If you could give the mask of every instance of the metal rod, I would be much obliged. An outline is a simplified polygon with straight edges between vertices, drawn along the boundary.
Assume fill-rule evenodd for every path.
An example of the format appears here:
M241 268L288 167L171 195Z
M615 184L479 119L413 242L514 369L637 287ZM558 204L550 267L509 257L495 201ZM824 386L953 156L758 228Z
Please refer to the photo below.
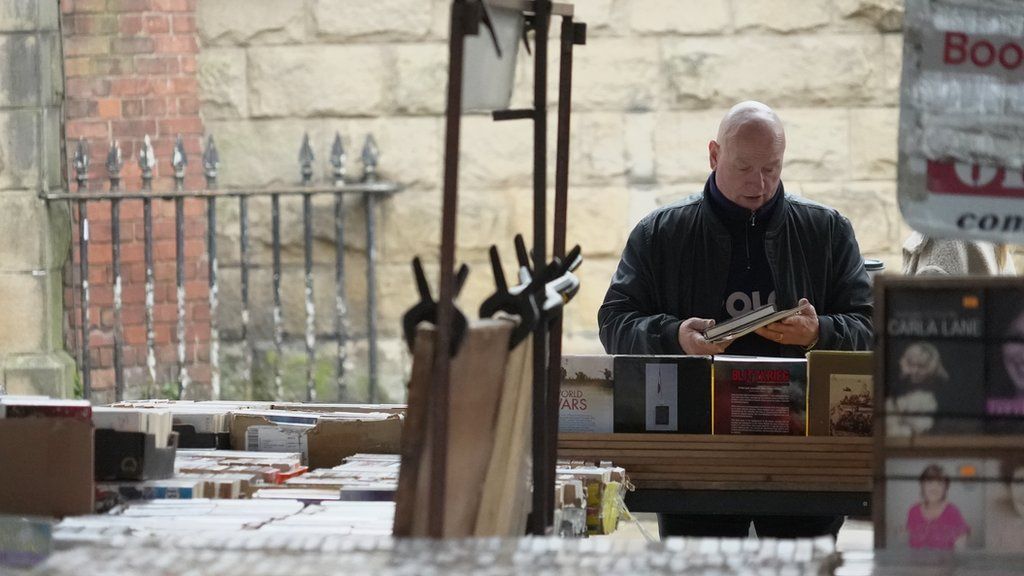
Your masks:
M461 123L464 38L470 25L471 15L466 3L461 0L455 0L452 5L450 23L449 66L447 97L444 178L440 262L440 272L437 327L437 339L434 350L433 379L433 390L430 395L431 437L429 535L436 538L443 537L446 506L447 449L450 386L450 344L452 337L454 282L454 268L460 133Z
M365 195L367 258L367 302L368 348L369 374L368 389L369 403L378 403L378 362L377 289L376 270L378 255L377 250L375 209L377 198L372 195Z
M86 202L78 202L79 214L79 257L81 284L81 327L82 349L82 391L84 399L90 399L92 395L91 386L90 332L90 302L88 252L89 242L89 231L88 208Z
M553 240L553 257L565 259L566 249L567 208L569 162L572 71L574 39L574 25L572 17L563 17L561 23L558 117L556 145L555 196ZM552 322L550 331L549 350L547 412L547 458L545 465L551 478L555 478L557 466L557 446L559 415L559 399L561 383L561 360L563 320L564 316L560 314ZM553 526L554 505L547 507L546 523Z
M344 205L343 196L340 194L335 197L336 262L335 277L336 285L335 304L337 335L337 368L336 372L337 390L337 397L339 401L347 398L347 392L345 384L346 365L348 360L348 341L349 337L347 317L347 307L345 291L345 256L344 233ZM368 292L372 291L372 285L369 285Z
M207 198L207 220L208 279L210 327L211 398L215 400L221 398L221 379L219 350L220 344L218 315L219 301L219 289L217 245L217 214L216 197L212 196ZM217 188L217 178L219 163L219 155L213 137L209 135L203 157L203 167L207 188L212 190Z
M536 112L534 120L534 227L533 244L535 277L544 276L546 264L546 201L547 73L548 39L551 9L551 0L535 0L535 15L534 20L535 40L534 108ZM548 391L547 372L548 336L546 322L542 319L534 328L533 353L533 463L534 488L530 532L535 535L547 535L549 525L547 519L553 498L553 479L546 466L548 459L546 418ZM543 283L538 283L539 298L543 298Z
M147 197L155 197L166 199L181 197L195 198L216 197L264 196L269 193L285 196L292 196L310 194L370 194L389 195L402 191L405 185L389 182L366 183L357 183L347 184L337 187L311 187L307 188L293 187L274 188L270 190L238 189L214 189L161 191L155 194L141 191L129 191L107 192L96 191L83 193L68 191L49 193L43 197L47 200L108 200L115 197L126 199L139 199Z
M114 352L113 356L115 376L115 401L121 401L124 397L123 351L124 344L122 314L122 293L120 213L120 200L112 200L111 208L112 271L114 278L113 305L114 323Z
M178 399L184 399L190 384L190 379L187 368L185 319L186 315L186 300L184 262L185 254L184 217L184 197L175 198L175 229L177 317L176 332L178 375Z
M139 151L138 162L141 173L142 183L144 222L143 221L144 236L145 296L145 318L147 358L146 362L149 375L147 397L154 397L156 390L156 365L154 315L155 297L155 280L154 276L152 202L150 195L152 185L153 169L156 165L155 157L149 137L147 134Z
M242 339L244 343L243 358L243 379L246 390L246 399L252 399L253 393L253 365L254 347L253 336L250 324L249 276L250 264L249 238L248 221L248 196L239 196L240 253L241 312L241 319Z
M312 208L312 195L304 195L303 201L304 251L305 295L306 322L305 327L305 342L307 358L306 375L306 400L313 403L317 398L316 383L314 378L316 337L315 330L315 310L313 276L313 231Z
M273 292L273 336L276 354L277 355L274 367L275 398L281 400L284 394L282 377L283 353L283 337L281 293L281 248L280 225L280 195L274 193L271 197L272 222Z
M149 378L149 396L154 397L156 390L155 320L154 316L155 298L155 283L153 245L153 233L152 200L148 197L143 200L144 252L145 278L145 320L146 334L147 366Z
M191 383L187 367L185 318L186 314L186 298L184 264L185 252L184 207L184 196L178 196L174 198L175 204L176 285L177 305L177 319L176 332L178 375L178 399L184 399ZM185 168L187 161L182 137L178 135L172 159L176 189L182 191L184 187Z
M219 284L216 229L217 231L217 221L216 198L208 197L207 214L208 284L209 288L210 338L211 388L211 398L215 400L221 398L221 381L219 349L220 345L218 317L219 299Z

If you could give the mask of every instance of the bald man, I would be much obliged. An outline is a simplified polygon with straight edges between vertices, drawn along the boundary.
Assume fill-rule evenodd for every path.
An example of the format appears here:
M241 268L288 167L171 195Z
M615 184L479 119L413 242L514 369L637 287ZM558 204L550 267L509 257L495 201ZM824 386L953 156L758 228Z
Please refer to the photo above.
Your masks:
M710 173L702 193L656 210L641 220L632 231L598 315L601 341L609 354L730 354L801 357L810 349L869 350L872 340L872 297L868 278L850 222L835 210L785 193L781 177L786 141L782 122L773 110L759 102L740 102L722 120L716 138L709 142ZM730 342L713 344L701 334L716 322L739 316L772 302L780 309L808 303L807 311ZM751 517L702 517L661 515L662 534L722 536L746 536ZM801 537L837 532L841 517L761 518L754 519L759 535Z

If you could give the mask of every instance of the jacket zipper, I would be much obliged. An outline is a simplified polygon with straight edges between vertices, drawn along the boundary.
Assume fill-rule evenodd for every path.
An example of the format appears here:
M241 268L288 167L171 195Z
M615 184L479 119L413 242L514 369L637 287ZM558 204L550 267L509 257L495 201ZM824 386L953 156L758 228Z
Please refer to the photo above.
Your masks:
M750 227L745 229L745 244L747 260L747 270L750 271L751 269L751 264L749 242L749 230L756 226L756 211L751 211L750 220Z

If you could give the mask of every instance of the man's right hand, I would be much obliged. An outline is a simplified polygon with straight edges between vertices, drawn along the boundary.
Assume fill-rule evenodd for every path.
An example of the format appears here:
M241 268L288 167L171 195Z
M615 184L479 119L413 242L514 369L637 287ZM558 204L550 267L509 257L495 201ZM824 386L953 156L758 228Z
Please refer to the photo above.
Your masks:
M703 332L709 329L715 325L715 321L712 319L690 318L680 324L678 335L680 346L687 355L709 355L722 354L732 341L728 341L717 343L711 343L703 336Z

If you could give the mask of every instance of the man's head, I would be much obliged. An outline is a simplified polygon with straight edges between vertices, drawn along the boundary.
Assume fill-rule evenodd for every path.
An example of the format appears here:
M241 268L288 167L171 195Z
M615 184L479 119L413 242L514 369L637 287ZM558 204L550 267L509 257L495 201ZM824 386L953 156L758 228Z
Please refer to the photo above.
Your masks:
M716 140L709 141L710 168L716 171L716 184L725 197L738 205L754 211L769 201L777 191L781 176L782 163L785 149L785 133L780 119L771 108L759 102L747 101L736 105L727 113L721 122Z

